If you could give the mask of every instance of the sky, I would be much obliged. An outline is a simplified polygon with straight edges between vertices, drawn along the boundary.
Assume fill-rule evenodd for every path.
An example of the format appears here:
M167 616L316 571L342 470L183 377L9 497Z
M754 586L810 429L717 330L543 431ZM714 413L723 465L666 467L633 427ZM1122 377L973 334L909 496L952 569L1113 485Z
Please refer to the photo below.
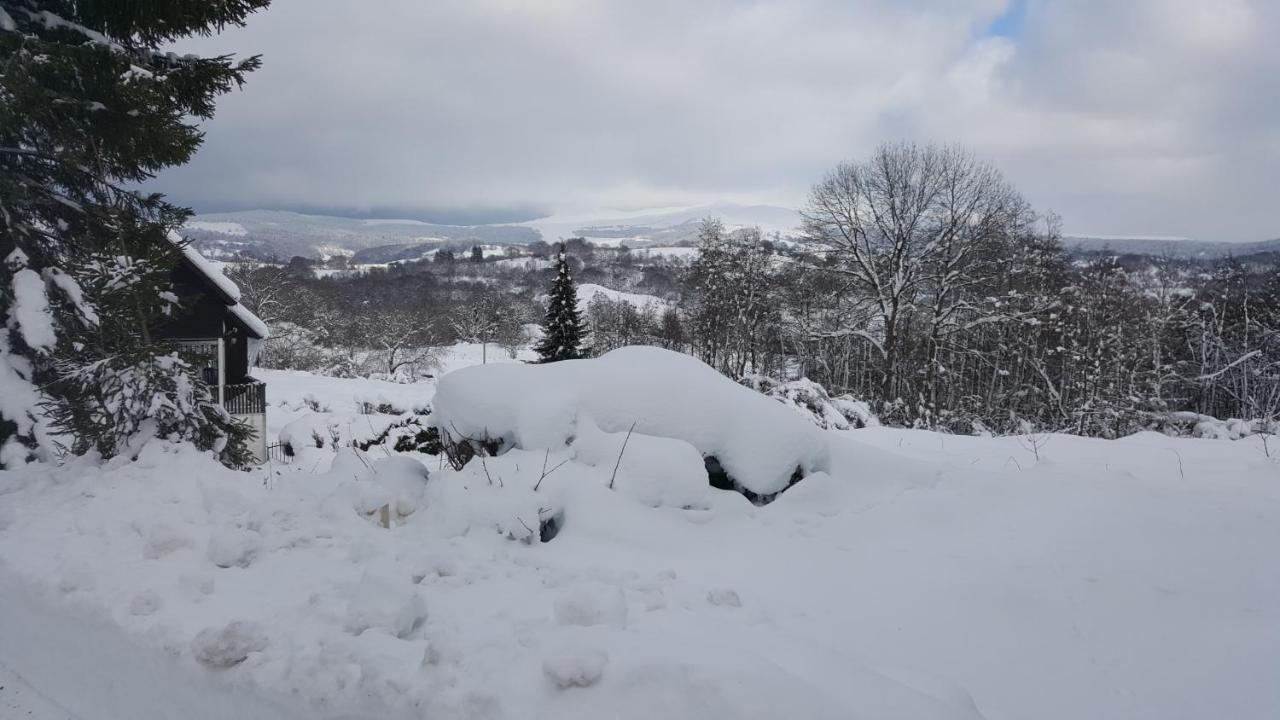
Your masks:
M201 150L188 166L167 170L149 185L202 212L265 208L456 223L511 222L548 214L572 214L731 202L802 207L810 187L840 161L864 159L881 142L956 143L999 168L1039 210L1058 213L1072 234L1185 236L1209 240L1255 240L1280 237L1280 3L1273 0L478 0L376 0L277 0L243 27L181 44L186 52L262 54L264 63L243 88L222 97Z

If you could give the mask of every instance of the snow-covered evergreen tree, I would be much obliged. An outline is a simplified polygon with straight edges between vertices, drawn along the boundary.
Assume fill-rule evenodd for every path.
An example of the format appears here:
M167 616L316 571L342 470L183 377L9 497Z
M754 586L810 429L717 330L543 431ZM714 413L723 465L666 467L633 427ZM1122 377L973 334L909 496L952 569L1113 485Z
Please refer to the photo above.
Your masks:
M556 260L556 274L550 290L546 314L542 324L544 335L536 347L540 363L583 358L584 354L582 348L584 330L577 303L577 293L568 258L562 245Z
M213 98L239 84L258 64L257 58L179 56L159 49L180 38L214 32L267 5L268 0L0 0L0 271L0 467L51 454L55 432L77 450L97 449L104 455L118 454L149 433L193 440L233 463L243 458L243 432L213 401L195 371L168 345L149 336L149 324L176 311L167 279L179 255L170 239L190 213L131 187L163 168L187 162L203 138L196 122L213 116ZM45 423L38 406L43 404L54 423Z

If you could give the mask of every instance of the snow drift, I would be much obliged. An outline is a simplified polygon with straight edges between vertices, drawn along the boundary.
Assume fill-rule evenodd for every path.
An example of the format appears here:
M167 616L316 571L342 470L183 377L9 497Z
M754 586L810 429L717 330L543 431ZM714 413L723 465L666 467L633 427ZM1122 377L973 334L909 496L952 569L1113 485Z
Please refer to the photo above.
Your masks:
M543 365L490 365L460 369L440 379L434 402L433 425L453 440L499 440L503 448L559 450L573 444L580 434L594 436L594 429L581 434L578 425L585 413L605 433L626 433L634 427L634 435L682 440L706 456L714 456L732 479L744 489L761 496L779 493L796 477L828 469L828 445L821 431L785 406L737 384L694 358L657 347L624 347L595 359L567 361Z

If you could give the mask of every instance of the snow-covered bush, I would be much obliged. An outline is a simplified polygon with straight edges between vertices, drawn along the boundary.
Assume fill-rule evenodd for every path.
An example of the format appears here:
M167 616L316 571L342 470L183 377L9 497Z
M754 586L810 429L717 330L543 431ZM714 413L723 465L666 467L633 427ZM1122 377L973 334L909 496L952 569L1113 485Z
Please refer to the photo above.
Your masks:
M796 477L827 469L829 448L820 428L776 402L729 380L695 358L654 347L625 347L597 358L536 365L503 364L463 368L440 379L431 420L443 437L455 442L478 440L495 442L500 451L514 447L530 450L565 450L582 434L579 423L585 415L606 434L632 432L652 437L682 440L706 457L715 457L738 487L764 497L783 491Z
M1255 435L1271 435L1280 434L1280 420L1268 419L1247 420L1236 418L1231 418L1223 420L1207 415L1190 412L1173 412L1164 417L1158 427L1168 433L1178 435L1188 435L1199 438L1237 440Z
M823 429L845 430L880 425L867 403L856 399L850 395L831 396L823 386L807 378L784 382L760 375L747 375L740 380L742 384L791 407L807 419Z
M140 445L155 437L191 441L200 449L213 451L230 467L245 467L251 462L245 443L250 430L217 405L208 386L198 380L194 366L176 352L158 353L159 345L151 345L85 364L60 359L53 364L59 378L55 383L61 400L44 404L52 426L72 440L68 449L77 454L95 451L105 458L117 455L136 456Z
M435 347L405 344L392 347L371 348L361 345L335 344L329 341L330 333L320 329L300 326L294 323L282 321L271 323L271 335L258 359L260 367L288 370L302 370L328 376L346 378L370 378L408 384L431 376L439 364L439 353Z

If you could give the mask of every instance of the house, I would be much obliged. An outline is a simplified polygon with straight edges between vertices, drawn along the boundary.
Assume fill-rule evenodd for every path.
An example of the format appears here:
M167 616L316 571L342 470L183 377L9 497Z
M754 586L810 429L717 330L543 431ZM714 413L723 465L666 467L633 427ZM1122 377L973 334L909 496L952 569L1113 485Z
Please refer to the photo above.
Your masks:
M240 303L240 290L223 273L173 232L169 237L181 250L183 258L171 275L181 311L174 319L156 330L158 335L172 340L185 351L203 359L202 374L218 402L234 417L248 423L255 434L249 445L256 460L263 463L266 459L265 384L251 375L258 353L269 334L265 324Z

